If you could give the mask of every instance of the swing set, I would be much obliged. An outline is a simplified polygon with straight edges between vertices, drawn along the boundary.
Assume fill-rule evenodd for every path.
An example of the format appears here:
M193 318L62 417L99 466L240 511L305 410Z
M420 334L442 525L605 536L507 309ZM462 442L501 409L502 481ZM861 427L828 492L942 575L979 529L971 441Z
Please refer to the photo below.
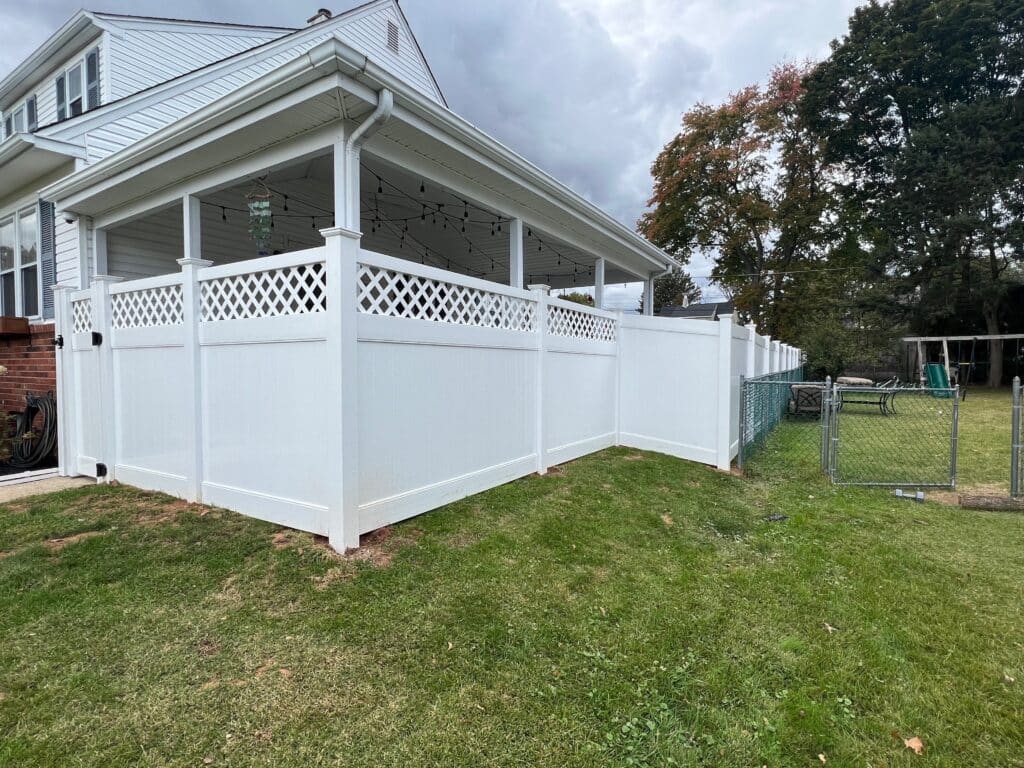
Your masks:
M1022 354L1022 345L1024 334L996 334L994 335L959 336L906 337L902 339L904 344L913 345L914 366L918 372L919 384L933 388L947 388L954 384L964 387L978 380L976 371L979 367L989 365L987 361L978 362L976 354L978 342L1001 341L1016 341L1016 354L1009 358L1019 368L1024 361ZM941 351L936 362L928 358L928 343L941 343ZM950 357L950 343L956 343L956 357ZM969 356L964 356L964 347L969 344Z

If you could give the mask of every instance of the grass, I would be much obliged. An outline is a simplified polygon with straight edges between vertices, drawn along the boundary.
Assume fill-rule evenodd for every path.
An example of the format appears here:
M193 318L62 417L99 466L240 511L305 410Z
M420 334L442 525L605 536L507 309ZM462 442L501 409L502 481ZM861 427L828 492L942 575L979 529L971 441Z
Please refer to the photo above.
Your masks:
M897 500L882 491L832 487L816 478L741 478L659 455L614 448L565 466L546 477L528 477L395 527L369 541L356 557L337 558L306 534L124 487L94 487L30 499L0 507L0 765L9 766L821 766L820 755L835 766L1024 766L1024 517ZM917 757L901 739L921 737L926 753Z

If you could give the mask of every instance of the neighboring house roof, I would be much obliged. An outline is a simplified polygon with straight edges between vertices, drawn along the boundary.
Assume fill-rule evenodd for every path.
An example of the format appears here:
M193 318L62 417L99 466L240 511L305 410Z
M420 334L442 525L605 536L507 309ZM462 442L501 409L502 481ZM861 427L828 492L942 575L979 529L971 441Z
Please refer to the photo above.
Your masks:
M734 304L730 301L711 302L692 304L687 306L669 305L664 305L657 314L662 317L716 320L722 315L734 313Z

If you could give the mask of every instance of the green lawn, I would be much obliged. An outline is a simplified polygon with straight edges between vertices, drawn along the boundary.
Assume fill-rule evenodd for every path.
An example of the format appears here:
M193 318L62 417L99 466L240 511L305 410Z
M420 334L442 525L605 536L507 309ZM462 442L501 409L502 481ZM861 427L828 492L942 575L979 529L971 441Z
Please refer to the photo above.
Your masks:
M122 487L94 487L0 506L0 765L20 766L707 766L821 766L820 754L830 766L1024 766L1024 517L897 500L882 491L831 487L817 479L743 479L659 455L612 449L570 464L546 477L526 478L390 529L354 557L336 559L308 535ZM923 739L925 755L913 755L900 738Z

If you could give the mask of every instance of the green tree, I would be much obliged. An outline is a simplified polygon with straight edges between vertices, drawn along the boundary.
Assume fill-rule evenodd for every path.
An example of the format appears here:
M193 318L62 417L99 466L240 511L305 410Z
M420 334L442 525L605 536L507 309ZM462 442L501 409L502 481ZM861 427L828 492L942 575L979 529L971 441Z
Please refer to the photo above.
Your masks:
M693 281L690 275L681 267L674 267L665 275L654 280L653 308L656 315L664 305L681 305L685 303L692 303L700 301L701 295L701 290ZM643 312L644 297L642 293L639 304L639 311Z
M578 291L573 291L569 293L559 296L560 299L593 307L594 305L594 300L591 295Z
M895 0L885 5L873 1L854 12L846 37L833 43L832 54L804 79L806 93L800 105L804 123L818 136L827 162L841 165L842 192L849 210L858 212L860 239L895 291L894 312L903 309L914 329L921 332L1003 332L1006 297L1020 273L1016 266L1024 257L1024 97L1024 5L1018 0ZM994 342L990 349L989 383L995 387L1002 379L1002 345Z
M711 276L731 294L739 311L775 337L791 331L783 326L787 291L794 285L790 276L823 263L828 245L838 235L827 219L833 197L824 171L820 143L804 126L798 109L807 67L786 65L775 68L765 89L754 85L743 89L718 106L700 104L682 116L682 131L664 148L652 166L654 189L649 209L638 224L646 236L685 264L696 249L714 257L717 263Z

